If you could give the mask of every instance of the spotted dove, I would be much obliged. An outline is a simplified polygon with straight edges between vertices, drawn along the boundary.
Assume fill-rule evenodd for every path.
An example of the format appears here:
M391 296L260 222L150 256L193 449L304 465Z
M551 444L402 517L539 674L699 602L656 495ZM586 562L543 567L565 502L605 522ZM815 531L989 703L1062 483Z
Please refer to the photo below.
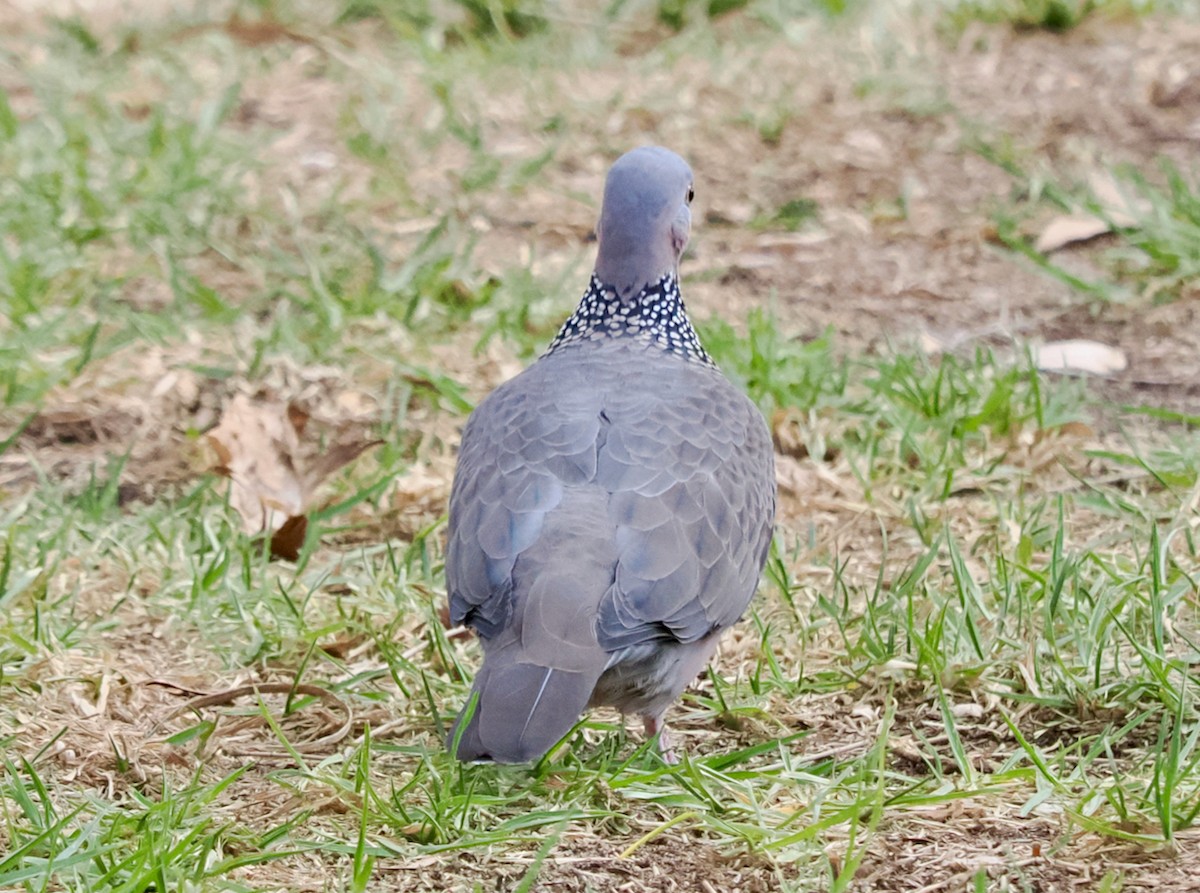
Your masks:
M756 406L724 377L698 340L679 293L678 264L690 232L693 176L683 159L662 147L635 148L615 162L607 178L597 233L599 248L595 269L581 302L541 358L480 402L464 428L450 504L446 568L452 621L474 628L481 641L485 658L447 743L460 759L520 763L540 758L569 731L587 706L609 705L642 716L647 736L657 734L664 758L674 760L663 722L664 712L706 665L722 633L741 617L754 593L769 549L775 506L774 465L770 434Z

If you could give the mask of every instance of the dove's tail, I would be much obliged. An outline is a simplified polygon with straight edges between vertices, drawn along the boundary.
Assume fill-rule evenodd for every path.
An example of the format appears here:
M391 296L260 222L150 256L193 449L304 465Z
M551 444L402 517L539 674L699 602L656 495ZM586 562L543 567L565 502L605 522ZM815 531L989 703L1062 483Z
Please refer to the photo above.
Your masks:
M587 705L604 665L600 663L595 670L573 671L548 668L520 661L520 648L512 648L489 654L475 679L471 695L448 735L447 746L462 761L486 760L502 763L522 763L538 759L569 732Z

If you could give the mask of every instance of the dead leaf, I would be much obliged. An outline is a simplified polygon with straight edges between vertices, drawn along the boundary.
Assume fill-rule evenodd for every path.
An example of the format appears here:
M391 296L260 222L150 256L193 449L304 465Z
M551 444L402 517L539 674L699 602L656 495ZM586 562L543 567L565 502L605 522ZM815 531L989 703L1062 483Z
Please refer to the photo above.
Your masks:
M801 459L808 457L808 449L803 437L803 432L801 428L801 421L796 411L789 409L776 409L772 416L771 421L772 432L777 452Z
M960 718L982 719L984 715L984 710L982 706L973 702L951 704L951 711L954 716Z
M287 407L287 417L298 437L303 435L310 416L307 412L293 403L289 403Z
M1071 244L1087 241L1110 232L1110 224L1097 216L1082 213L1062 215L1053 218L1042 231L1035 242L1034 249L1041 253L1049 253Z
M1081 212L1056 216L1044 228L1035 243L1035 249L1042 253L1049 253L1069 245L1087 241L1110 232L1115 227L1122 228L1135 227L1139 218L1144 216L1152 208L1146 199L1133 196L1107 171L1097 171L1088 176L1089 187L1100 208L1100 214Z
M304 472L303 481L306 491L311 494L329 476L361 455L365 450L381 444L382 440L373 440L365 441L359 440L336 443L330 446L326 452L316 457Z
M391 498L392 506L399 510L422 510L428 508L431 503L441 501L447 498L450 485L449 475L442 475L423 465L414 465L407 472L396 479Z
M1039 369L1047 371L1074 371L1100 375L1109 375L1124 370L1128 364L1125 354L1119 349L1099 342L1081 339L1045 343L1034 350L1035 363Z
M1133 227L1137 225L1137 220L1152 211L1152 204L1145 198L1132 195L1107 171L1098 171L1092 173L1088 178L1089 187L1102 209L1102 213L1114 227Z
M225 32L233 39L248 46L255 47L288 40L308 41L305 37L296 33L279 22L269 19L258 21L245 20L235 12L224 26Z
M811 465L805 466L793 456L785 452L776 455L776 479L779 490L788 495L806 500L821 489L821 483Z
M918 347L926 356L937 356L945 352L950 345L946 340L923 329L918 336Z
M217 426L206 435L221 461L213 470L231 479L230 502L243 520L246 532L276 531L290 517L301 514L304 508L303 486L293 463L300 447L297 432L288 415L288 405L278 400L254 400L243 394L237 394L225 409Z
M303 545L307 531L308 520L306 515L295 515L287 519L272 535L270 543L271 556L292 561L298 560L300 550Z
M317 488L330 475L381 441L354 440L336 443L323 453L307 459L301 449L301 437L307 428L309 416L303 409L274 398L253 398L239 393L227 405L217 426L206 435L218 459L211 470L230 479L230 503L238 513L248 534L270 534L272 556L293 560L297 558L307 531L307 512L311 508Z
M1078 421L1069 421L1059 426L1058 430L1062 436L1073 437L1083 439L1096 437L1096 430L1091 426L1084 422Z

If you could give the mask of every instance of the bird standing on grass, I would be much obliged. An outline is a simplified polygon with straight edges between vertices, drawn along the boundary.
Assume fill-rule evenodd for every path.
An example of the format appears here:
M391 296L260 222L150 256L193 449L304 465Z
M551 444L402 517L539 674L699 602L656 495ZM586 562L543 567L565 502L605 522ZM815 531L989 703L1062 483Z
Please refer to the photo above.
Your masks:
M642 716L647 736L658 734L664 759L674 761L664 724L664 712L709 661L723 632L740 618L753 595L769 549L775 508L774 462L770 435L758 408L723 376L703 348L684 309L677 268L690 233L693 176L683 159L662 147L644 147L621 156L608 173L598 231L599 252L589 288L540 360L490 394L471 415L464 429L450 503L447 572L451 619L477 631L485 658L447 742L459 759L517 763L538 759L569 731L586 707L607 705Z

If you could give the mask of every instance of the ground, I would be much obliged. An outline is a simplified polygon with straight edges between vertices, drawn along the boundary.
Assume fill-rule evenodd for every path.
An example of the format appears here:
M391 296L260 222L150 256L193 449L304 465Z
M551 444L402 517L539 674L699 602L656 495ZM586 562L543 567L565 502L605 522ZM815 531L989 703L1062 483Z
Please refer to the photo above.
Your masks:
M1196 708L1200 378L1200 190L1200 14L1188 7L1058 4L1079 14L1054 31L1033 2L930 5L749 2L719 16L702 4L461 3L32 4L0 3L1 435L0 690L0 886L21 889L505 890L1193 890L1199 869L1200 723ZM696 170L695 228L683 269L685 297L714 357L765 409L776 439L780 500L776 547L755 606L672 716L688 758L669 768L614 716L598 712L535 768L459 767L440 748L479 655L470 636L441 624L444 515L458 433L471 404L538 354L585 285L603 171L622 150L650 140L679 150ZM291 561L246 527L220 473L233 461L211 437L239 394L252 399L265 432L250 460L275 465L307 523ZM1122 358L1107 374L1037 370L1038 345L1070 339L1100 341ZM1079 213L1105 221L1096 238L1037 249L1050 224Z

